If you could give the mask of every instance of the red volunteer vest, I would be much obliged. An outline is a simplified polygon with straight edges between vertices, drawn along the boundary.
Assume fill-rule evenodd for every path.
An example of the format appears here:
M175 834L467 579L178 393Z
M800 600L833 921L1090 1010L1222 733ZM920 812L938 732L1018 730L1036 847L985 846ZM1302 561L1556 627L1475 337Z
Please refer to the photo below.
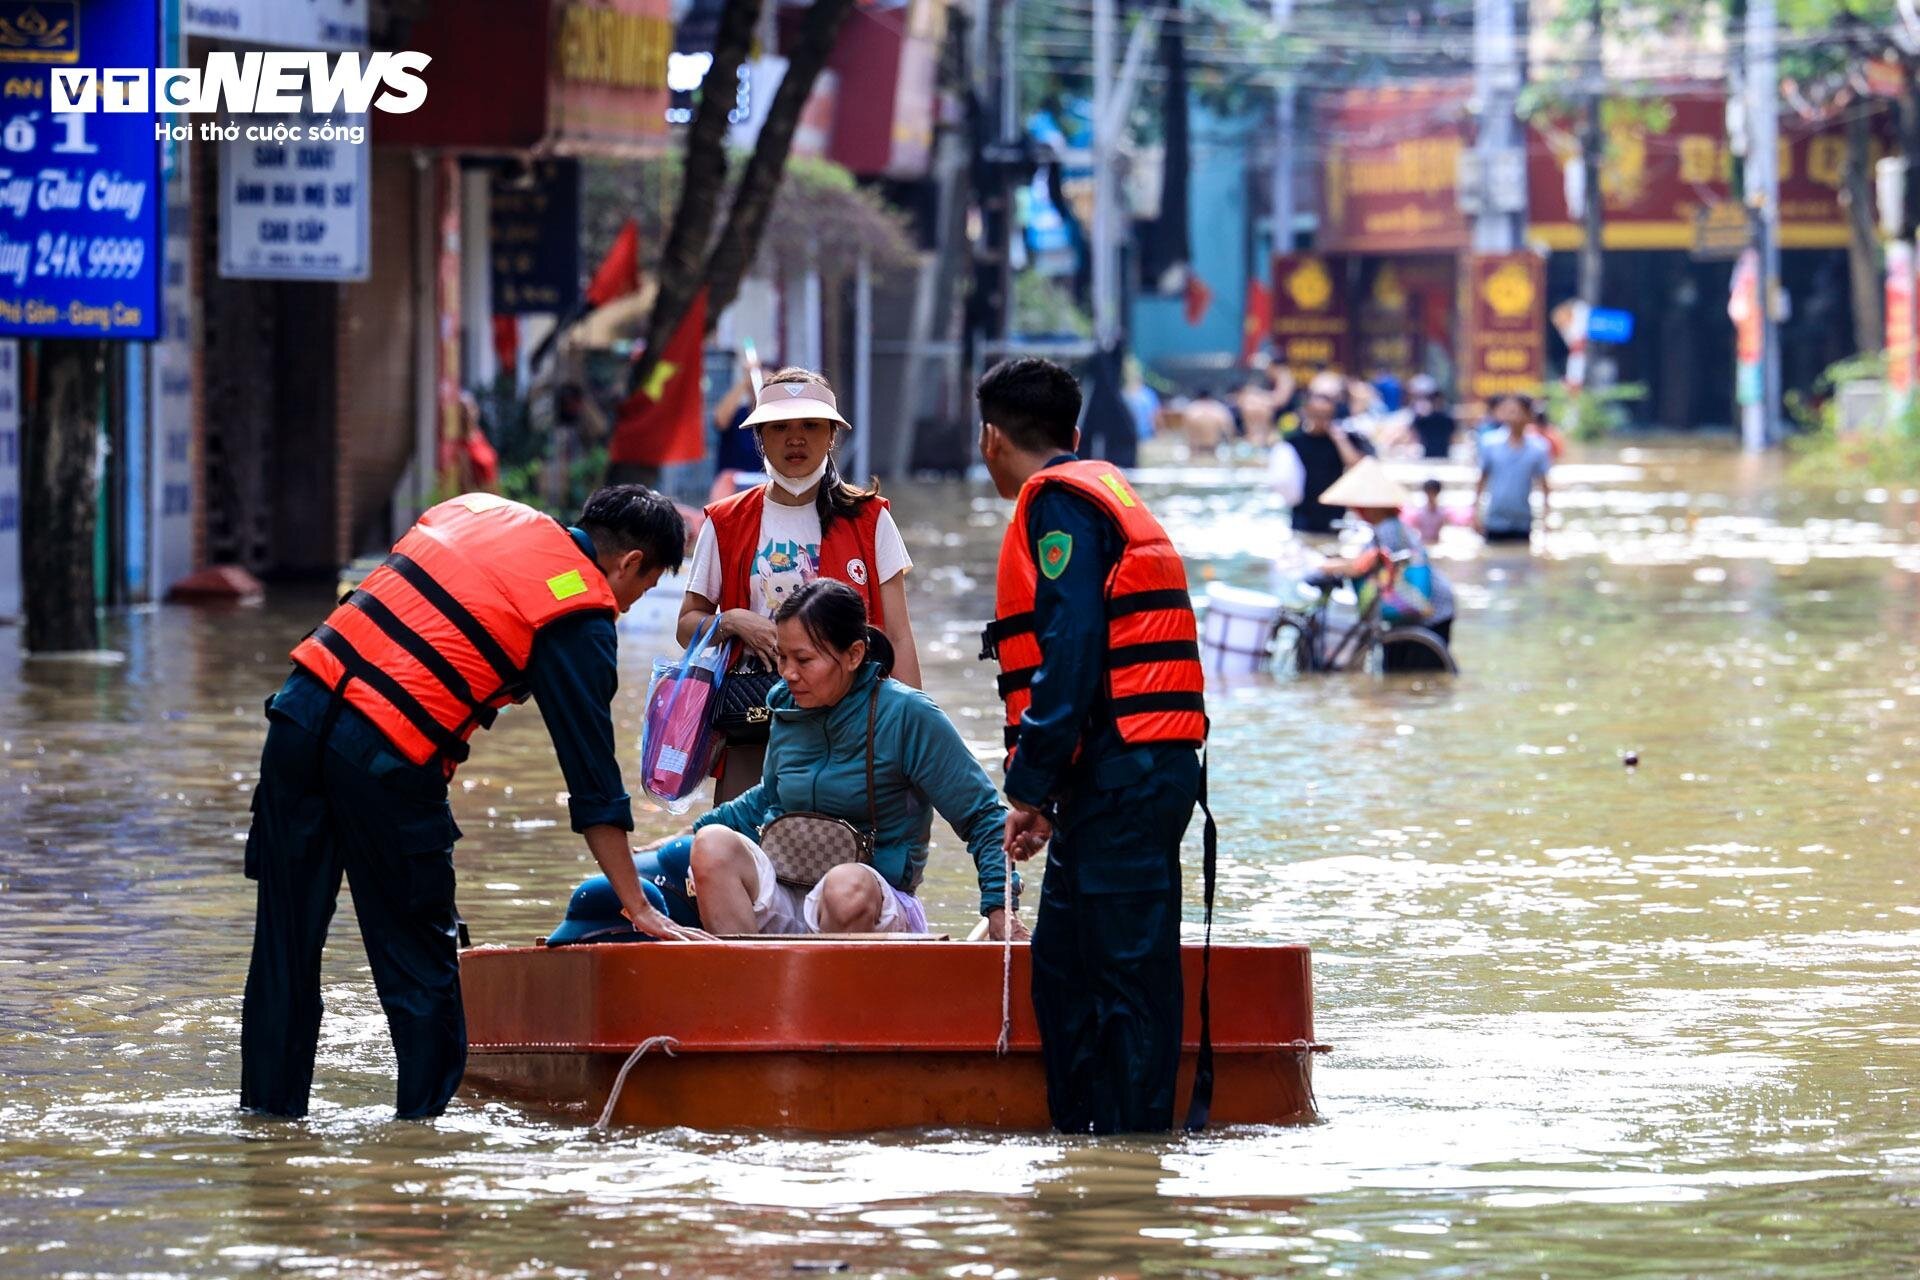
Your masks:
M752 607L750 594L754 558L757 552L768 484L763 484L708 505L704 511L714 527L721 573L721 599L716 603L720 610ZM860 592L866 603L870 624L880 629L885 624L878 579L875 540L880 514L890 506L883 497L864 502L855 516L836 518L823 534L818 574L845 582Z
M1022 488L999 557L995 621L986 632L988 656L997 657L1002 673L997 684L1006 708L1005 741L1010 753L1016 744L1021 717L1031 702L1030 682L1043 659L1033 619L1039 571L1033 552L1027 517L1033 500L1047 485L1062 485L1090 500L1107 514L1126 539L1125 549L1107 581L1105 591L1108 632L1106 692L1119 735L1126 743L1177 742L1199 745L1205 741L1204 677L1198 654L1197 625L1182 560L1162 528L1111 463L1083 460L1047 468L1033 475Z
M525 671L538 630L564 616L584 611L617 612L618 605L603 574L557 521L531 508L488 493L459 496L434 507L396 544L391 554L290 654L294 662L337 691L415 765L439 758L448 777L469 754L467 741L477 728L490 727L503 705L526 698Z

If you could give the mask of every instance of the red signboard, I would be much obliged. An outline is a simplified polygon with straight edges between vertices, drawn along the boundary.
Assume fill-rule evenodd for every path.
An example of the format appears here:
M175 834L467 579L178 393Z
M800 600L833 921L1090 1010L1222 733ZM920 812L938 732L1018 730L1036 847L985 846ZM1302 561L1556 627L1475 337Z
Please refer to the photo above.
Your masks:
M857 7L842 26L828 65L836 72L848 107L835 113L828 156L858 175L910 179L925 177L931 155L938 81L938 55L946 8L933 0L911 0L899 8Z
M1274 257L1273 332L1276 359L1291 369L1296 377L1304 379L1321 368L1349 371L1351 356L1344 263L1321 254L1293 254Z
M1605 246L1620 249L1688 249L1693 247L1699 210L1737 199L1731 187L1733 158L1727 138L1725 97L1716 89L1638 102L1609 119L1602 183ZM1838 123L1816 125L1787 115L1780 120L1781 242L1784 248L1845 247L1848 232L1838 199L1845 158L1844 126ZM1578 163L1577 131L1571 122L1542 121L1531 130L1527 155L1531 237L1555 249L1576 248L1582 235L1577 219L1569 214L1565 188L1566 165Z
M375 138L381 144L483 151L553 150L564 153L607 155L652 154L665 149L666 64L674 39L666 0L435 0L425 15L411 25L406 47L431 54L426 102L406 116L376 113Z
M1466 146L1466 85L1448 84L1391 89L1349 91L1335 96L1324 120L1326 159L1322 186L1323 216L1319 243L1330 250L1349 253L1450 252L1466 248L1469 225L1459 206L1457 189L1460 158Z
M1463 383L1470 396L1481 398L1509 392L1536 394L1545 380L1545 266L1538 254L1525 252L1472 256L1468 273L1469 301L1469 357Z

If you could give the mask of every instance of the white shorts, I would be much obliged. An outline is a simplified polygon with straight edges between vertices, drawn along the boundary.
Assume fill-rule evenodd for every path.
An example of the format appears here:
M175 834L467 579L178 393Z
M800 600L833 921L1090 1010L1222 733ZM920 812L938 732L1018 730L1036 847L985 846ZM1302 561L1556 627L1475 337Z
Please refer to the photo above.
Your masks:
M758 881L754 887L754 910L759 933L773 935L820 934L820 903L825 880L806 891L780 882L768 854L750 838L746 841L754 862ZM872 932L884 933L927 933L924 914L912 897L895 888L872 866L860 867L881 887L883 904L880 917Z

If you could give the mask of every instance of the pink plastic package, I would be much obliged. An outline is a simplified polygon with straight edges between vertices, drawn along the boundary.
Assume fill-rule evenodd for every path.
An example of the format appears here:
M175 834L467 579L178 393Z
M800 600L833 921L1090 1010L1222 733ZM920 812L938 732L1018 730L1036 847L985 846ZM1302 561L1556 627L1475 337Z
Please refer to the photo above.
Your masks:
M717 617L699 630L680 659L655 661L641 743L642 789L663 802L670 811L680 813L691 807L692 795L710 775L719 741L714 726L720 685L727 667L732 644L717 640Z

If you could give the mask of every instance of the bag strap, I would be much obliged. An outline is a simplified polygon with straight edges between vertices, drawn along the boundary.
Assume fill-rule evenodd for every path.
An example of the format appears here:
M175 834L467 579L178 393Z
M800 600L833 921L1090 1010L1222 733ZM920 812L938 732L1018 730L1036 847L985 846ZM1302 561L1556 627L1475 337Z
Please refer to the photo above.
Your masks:
M870 839L877 840L877 809L875 785L875 740L877 720L877 705L880 686L885 677L877 675L870 700L867 736L866 765L866 776Z
M1205 915L1201 988L1199 1000L1199 1041L1195 1073L1185 1127L1190 1132L1204 1129L1209 1122L1214 1086L1214 1057L1211 1030L1210 986L1211 938L1216 887L1218 841L1216 823L1207 802L1207 748L1202 748L1198 803L1205 818L1203 844L1203 866Z

